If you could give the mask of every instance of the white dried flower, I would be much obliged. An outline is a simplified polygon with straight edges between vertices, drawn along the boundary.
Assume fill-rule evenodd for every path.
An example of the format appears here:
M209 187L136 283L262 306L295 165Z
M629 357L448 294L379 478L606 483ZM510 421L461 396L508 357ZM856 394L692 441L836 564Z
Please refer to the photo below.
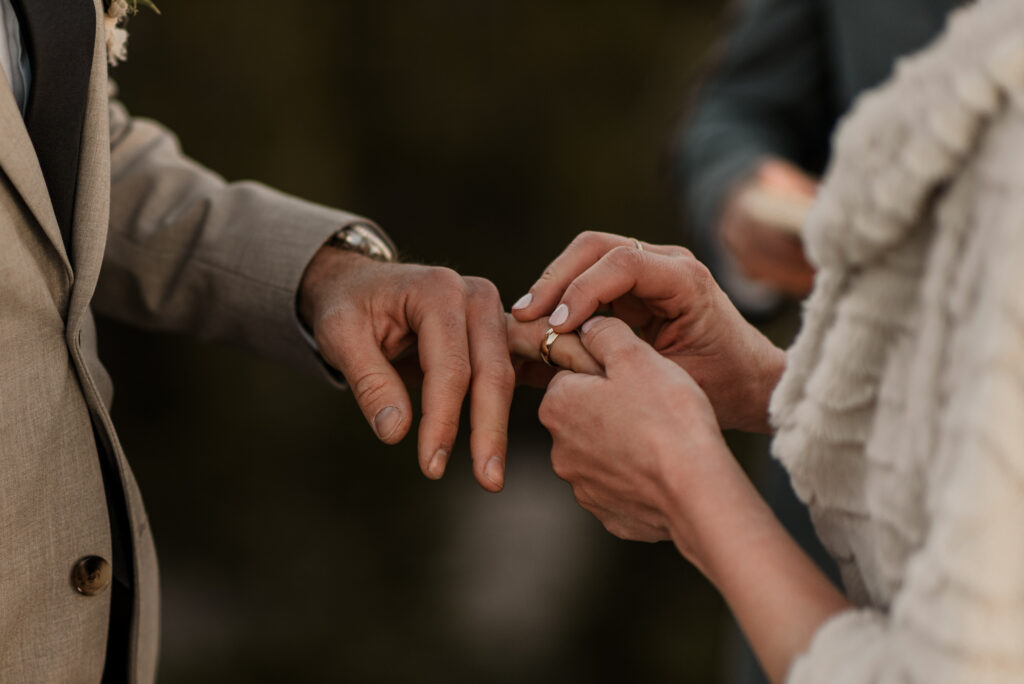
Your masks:
M104 27L106 51L109 65L114 66L127 58L127 41L128 35L123 25L129 13L129 6L127 0L111 0L105 14L103 22Z

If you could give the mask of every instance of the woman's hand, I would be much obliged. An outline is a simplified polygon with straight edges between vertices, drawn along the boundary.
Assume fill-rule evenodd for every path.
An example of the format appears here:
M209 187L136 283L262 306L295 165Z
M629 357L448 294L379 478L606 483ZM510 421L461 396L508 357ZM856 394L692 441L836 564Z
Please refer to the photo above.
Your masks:
M850 606L782 528L725 446L708 399L686 372L654 351L619 320L598 318L585 323L581 330L581 343L605 369L602 376L561 372L550 382L539 416L553 436L552 463L556 473L571 484L577 501L620 538L652 542L669 539L721 591L773 682L783 682L796 656L806 651L814 635L828 619Z
M553 435L552 464L557 475L571 484L578 503L599 518L609 531L620 538L650 542L675 539L682 553L698 566L702 565L695 552L689 511L682 505L695 500L688 488L713 486L722 474L735 476L738 469L723 440L709 400L688 374L637 337L624 322L611 318L593 318L581 328L582 344L604 368L602 376L561 373L551 382L540 409L540 419Z
M628 323L654 348L687 371L708 396L722 427L769 433L767 404L784 366L784 353L743 319L702 263L683 247L639 244L635 240L605 233L586 232L577 237L549 267L528 293L512 309L517 321L532 321L550 313L548 321L557 332L573 331L604 305L610 305L612 314Z

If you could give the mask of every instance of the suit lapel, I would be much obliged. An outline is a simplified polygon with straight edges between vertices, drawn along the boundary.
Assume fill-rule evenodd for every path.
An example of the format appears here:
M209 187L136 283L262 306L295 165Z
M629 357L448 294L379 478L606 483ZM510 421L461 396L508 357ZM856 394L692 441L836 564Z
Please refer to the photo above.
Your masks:
M69 335L77 335L83 316L88 309L100 272L108 228L110 203L110 158L108 81L102 0L94 0L96 19L95 40L82 135L71 237L75 280L69 307L68 322Z
M0 132L0 165L59 255L70 281L72 270L40 165L23 118L6 77L0 69Z

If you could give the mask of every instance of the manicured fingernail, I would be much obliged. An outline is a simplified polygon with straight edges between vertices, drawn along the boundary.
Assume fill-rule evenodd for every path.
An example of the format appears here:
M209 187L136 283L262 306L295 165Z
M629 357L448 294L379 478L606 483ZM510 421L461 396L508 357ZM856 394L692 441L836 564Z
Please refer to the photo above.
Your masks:
M512 306L512 310L518 310L527 308L533 301L533 297L532 293L527 293L517 300Z
M595 316L586 321L581 327L581 331L585 334L588 333L591 328L605 317Z
M548 321L551 326L558 326L566 322L569 316L569 310L566 304L560 304L550 316Z
M375 431L380 439L385 440L391 437L400 426L402 416L400 411L395 406L388 406L378 412L374 418L373 422Z
M448 457L448 452L443 449L438 449L435 453L430 462L427 470L428 476L434 479L440 479L444 473Z
M503 486L504 474L504 469L502 460L498 457L494 456L488 462L484 474L488 480L497 486Z

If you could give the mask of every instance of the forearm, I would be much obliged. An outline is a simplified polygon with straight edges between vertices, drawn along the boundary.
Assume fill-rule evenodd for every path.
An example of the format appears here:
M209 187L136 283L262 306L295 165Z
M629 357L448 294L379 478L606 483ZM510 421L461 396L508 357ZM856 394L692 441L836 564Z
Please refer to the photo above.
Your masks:
M199 338L239 344L262 355L318 374L319 363L300 334L294 299L305 267L326 239L340 227L359 219L350 214L309 203L254 183L229 183L184 155L172 133L152 122L131 118L118 103L111 104L111 214L103 267L94 300L94 310L138 326L191 334Z
M715 486L688 487L685 494L672 496L677 508L672 518L681 523L671 525L674 540L682 553L690 559L720 591L745 633L768 676L777 684L784 681L795 659L807 650L815 633L833 615L850 607L849 603L793 541L761 498L725 446L721 444L723 452L708 460L716 463ZM690 539L685 538L683 520L690 521Z

